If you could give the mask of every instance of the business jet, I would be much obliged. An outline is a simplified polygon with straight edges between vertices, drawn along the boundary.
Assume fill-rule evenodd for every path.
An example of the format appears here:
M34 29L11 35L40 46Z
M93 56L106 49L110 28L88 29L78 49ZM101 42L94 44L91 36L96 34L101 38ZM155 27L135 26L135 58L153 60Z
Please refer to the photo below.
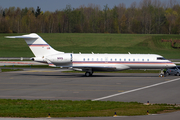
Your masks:
M83 71L85 72L85 76L92 76L94 71L118 71L130 69L161 69L161 71L166 68L170 68L176 66L176 65L162 56L154 54L130 54L132 53L126 54L93 54L95 53L88 54L84 54L78 53L80 54L69 53L65 53L61 51L58 51L54 49L38 35L36 33L32 33L30 34L19 36L6 36L6 38L21 38L25 39L26 42L29 47L33 53L35 57L32 57L31 60L38 62L46 63L50 66L55 67L67 68L78 71ZM163 73L159 75L163 76Z

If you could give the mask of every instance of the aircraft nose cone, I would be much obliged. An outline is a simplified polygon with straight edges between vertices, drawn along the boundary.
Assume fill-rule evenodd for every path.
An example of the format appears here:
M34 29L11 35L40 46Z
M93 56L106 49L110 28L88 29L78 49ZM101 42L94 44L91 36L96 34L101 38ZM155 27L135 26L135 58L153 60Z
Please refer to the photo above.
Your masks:
M175 67L177 65L173 63L167 66L171 67Z

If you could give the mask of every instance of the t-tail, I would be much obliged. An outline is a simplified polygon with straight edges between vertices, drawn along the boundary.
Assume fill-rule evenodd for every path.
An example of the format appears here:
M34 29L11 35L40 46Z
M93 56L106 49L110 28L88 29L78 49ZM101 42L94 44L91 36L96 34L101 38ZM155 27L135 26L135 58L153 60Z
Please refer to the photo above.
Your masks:
M35 56L35 57L31 59L37 61L41 62L46 61L47 63L47 60L42 60L46 57L45 56L61 53L65 53L64 52L58 51L54 49L46 42L38 35L36 33L32 33L30 34L19 36L6 36L6 38L23 38L26 42L29 47Z

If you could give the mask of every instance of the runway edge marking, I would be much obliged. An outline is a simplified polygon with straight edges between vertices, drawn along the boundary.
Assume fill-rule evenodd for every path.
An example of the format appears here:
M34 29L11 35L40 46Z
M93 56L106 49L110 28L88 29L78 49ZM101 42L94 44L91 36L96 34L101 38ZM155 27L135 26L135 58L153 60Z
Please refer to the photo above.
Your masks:
M133 92L145 89L157 86L168 83L180 80L180 78L176 78L178 79L175 79L163 82L151 85L150 86L146 86L144 87L131 90L120 93L115 94L103 97L95 99L91 100L93 101L96 101L105 99L110 98L112 97L121 95Z

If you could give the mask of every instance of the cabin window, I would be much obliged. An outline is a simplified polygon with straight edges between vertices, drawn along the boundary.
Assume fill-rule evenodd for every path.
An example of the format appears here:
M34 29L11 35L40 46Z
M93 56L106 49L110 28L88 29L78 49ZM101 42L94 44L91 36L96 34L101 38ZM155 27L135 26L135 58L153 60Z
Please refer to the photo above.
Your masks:
M103 61L103 58L101 58L101 61Z
M138 60L139 62L139 59Z
M118 60L121 61L121 59Z
M146 60L149 61L149 59Z
M135 59L132 60L135 61Z
M89 57L88 60L89 62Z
M98 57L97 60L98 62Z
M117 61L117 59L114 60Z
M111 60L112 62L112 59Z
M144 61L144 59L141 60Z
M130 58L129 61L131 61Z
M85 57L83 60L85 61Z
M92 62L94 60L92 57Z
M123 60L126 61L126 59Z

